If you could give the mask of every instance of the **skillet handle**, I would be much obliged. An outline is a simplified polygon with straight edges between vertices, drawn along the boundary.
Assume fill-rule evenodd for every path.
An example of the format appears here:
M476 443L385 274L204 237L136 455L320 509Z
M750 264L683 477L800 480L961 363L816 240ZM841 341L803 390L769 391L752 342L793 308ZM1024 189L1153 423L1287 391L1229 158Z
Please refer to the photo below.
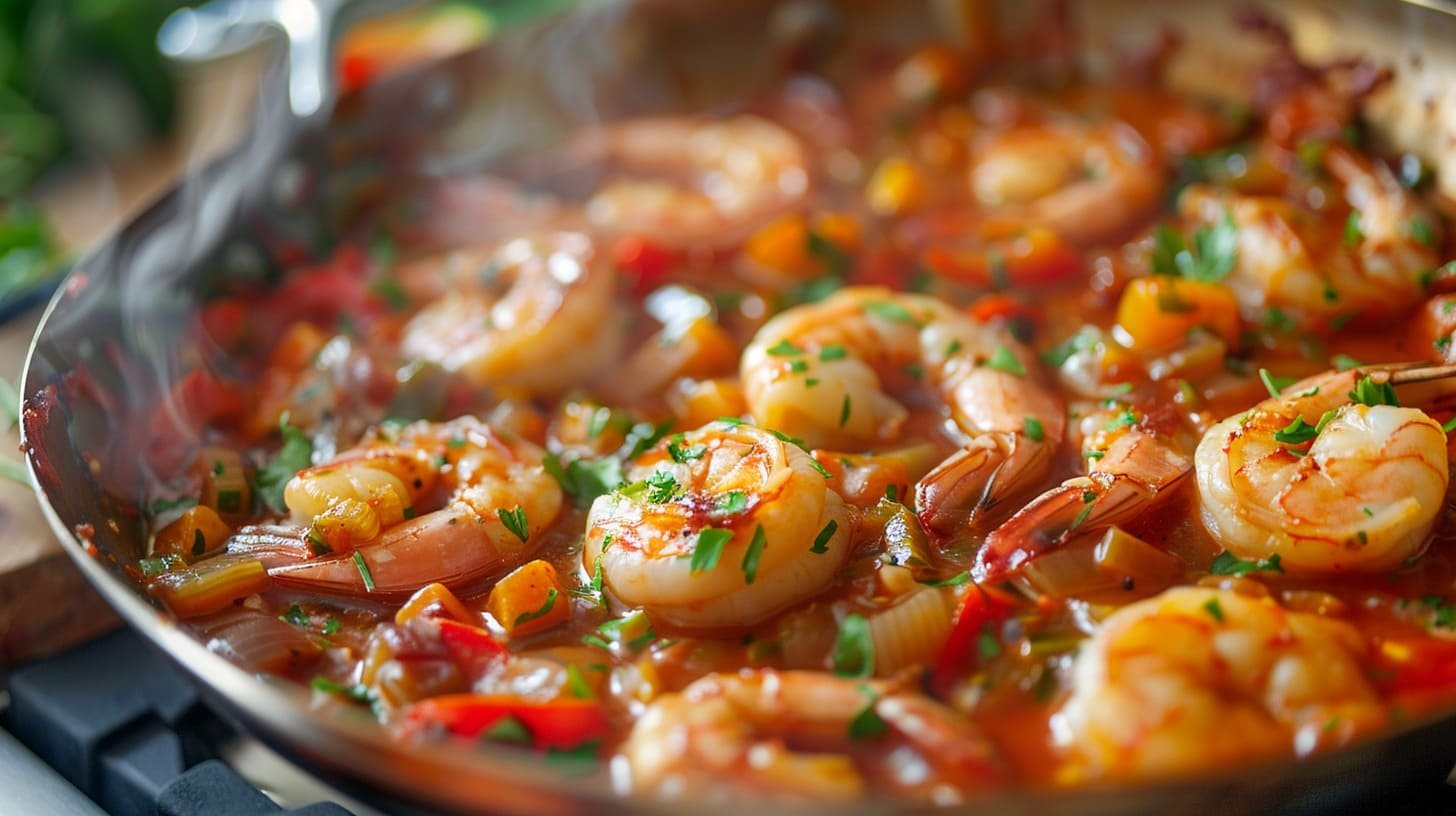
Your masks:
M356 20L417 5L417 0L213 0L201 6L177 10L165 21L157 37L158 46L164 55L183 62L199 62L220 58L246 50L271 37L281 34L286 42L288 61L286 71L289 108L296 119L305 120L329 113L335 93L332 68L334 46L342 27Z

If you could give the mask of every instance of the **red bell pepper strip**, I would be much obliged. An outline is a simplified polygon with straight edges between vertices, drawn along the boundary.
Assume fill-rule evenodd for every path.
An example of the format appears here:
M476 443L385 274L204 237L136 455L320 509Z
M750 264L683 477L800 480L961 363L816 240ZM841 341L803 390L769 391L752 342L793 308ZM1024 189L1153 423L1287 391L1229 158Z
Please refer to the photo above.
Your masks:
M960 602L952 629L932 669L931 688L938 693L947 693L956 680L974 667L977 660L978 641L984 632L1008 618L1016 605L1015 599L1000 590L972 583Z
M412 706L406 718L412 727L442 727L461 738L478 739L506 717L514 718L529 734L536 749L576 750L586 743L604 738L608 730L607 718L600 704L593 700L565 699L544 702L503 695L454 694L425 699Z

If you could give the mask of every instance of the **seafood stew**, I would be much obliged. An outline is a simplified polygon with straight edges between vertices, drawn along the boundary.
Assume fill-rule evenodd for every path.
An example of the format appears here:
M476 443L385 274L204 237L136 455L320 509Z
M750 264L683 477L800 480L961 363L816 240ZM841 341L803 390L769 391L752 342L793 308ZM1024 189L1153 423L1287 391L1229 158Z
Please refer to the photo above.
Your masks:
M318 706L356 707L399 741L507 745L595 768L623 791L661 798L851 800L876 795L947 804L1006 787L1140 782L1334 750L1451 704L1456 688L1447 434L1452 426L1448 209L1416 156L1387 154L1364 133L1355 104L1385 80L1371 65L1271 66L1272 80L1242 108L1168 93L1143 71L1103 84L1019 84L951 46L929 44L876 64L848 84L797 74L731 112L604 123L491 175L440 182L401 223L292 268L280 288L222 292L201 310L195 344L226 351L227 366L204 360L177 382L153 432L118 440L94 466L100 480L141 461L149 551L129 567L153 598L214 649L247 668L313 685ZM78 377L57 387L106 389Z

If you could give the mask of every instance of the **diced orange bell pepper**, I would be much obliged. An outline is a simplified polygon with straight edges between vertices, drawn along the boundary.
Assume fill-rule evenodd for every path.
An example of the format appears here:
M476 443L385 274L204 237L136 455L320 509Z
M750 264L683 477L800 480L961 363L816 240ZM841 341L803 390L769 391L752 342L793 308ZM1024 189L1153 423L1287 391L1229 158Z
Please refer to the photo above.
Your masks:
M414 618L426 614L433 616L442 613L451 619L462 622L469 622L477 619L452 591L440 583L431 583L421 588L397 611L394 619L396 624L402 626Z
M1131 341L1130 348L1142 356L1151 356L1166 353L1182 346L1190 331L1197 327L1207 328L1231 344L1237 344L1240 331L1238 304L1233 292L1222 285L1165 276L1149 276L1131 281L1124 290L1117 309L1117 323Z
M186 510L181 516L158 532L154 542L154 554L161 555L175 553L190 561L222 546L231 533L231 529L212 508L204 505L197 505Z
M571 613L570 597L550 562L538 559L527 563L501 579L491 593L487 602L487 609L505 630L508 637L521 637L540 632L569 620Z

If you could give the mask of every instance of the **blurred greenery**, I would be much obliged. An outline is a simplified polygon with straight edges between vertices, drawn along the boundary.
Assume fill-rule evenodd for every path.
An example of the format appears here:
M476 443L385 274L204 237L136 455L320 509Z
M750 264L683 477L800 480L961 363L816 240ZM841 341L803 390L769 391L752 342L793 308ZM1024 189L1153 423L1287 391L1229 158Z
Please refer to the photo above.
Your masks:
M174 82L169 67L155 47L155 33L169 13L182 4L176 0L0 0L0 200L17 195L48 165L71 150L112 156L169 130L174 117Z

